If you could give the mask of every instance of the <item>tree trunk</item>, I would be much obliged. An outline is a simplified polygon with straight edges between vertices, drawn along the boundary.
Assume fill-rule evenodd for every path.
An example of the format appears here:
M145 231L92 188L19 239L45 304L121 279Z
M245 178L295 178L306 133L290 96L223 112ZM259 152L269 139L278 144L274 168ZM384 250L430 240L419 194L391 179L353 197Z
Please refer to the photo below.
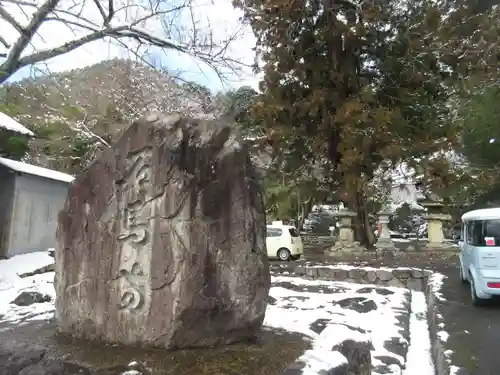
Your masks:
M301 202L300 201L299 211L299 215L300 219L297 224L299 232L302 228L305 220L310 213L311 213L313 204L313 200L314 199L310 198L305 201Z
M356 236L361 245L371 249L375 243L375 236L373 232L373 229L369 221L368 213L366 209L365 200L362 188L355 193L355 208L357 215L357 227L356 225L357 232Z

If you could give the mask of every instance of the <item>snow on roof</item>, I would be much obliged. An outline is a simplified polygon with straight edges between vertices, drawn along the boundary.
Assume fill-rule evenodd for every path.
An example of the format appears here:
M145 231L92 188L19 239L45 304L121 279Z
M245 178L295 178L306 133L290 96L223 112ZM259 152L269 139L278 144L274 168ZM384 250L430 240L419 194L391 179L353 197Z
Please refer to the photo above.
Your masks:
M33 175L54 180L65 182L72 182L75 178L73 176L60 172L49 169L36 166L18 161L0 157L0 164L8 168L17 172Z
M410 200L406 200L396 203L390 203L389 206L390 209L395 211L396 210L403 207L405 204L409 205L410 209L415 210L424 210L425 212L425 208L417 203L417 202Z
M26 135L33 136L35 134L12 118L1 112L0 113L0 128L6 129L6 130Z
M407 184L411 184L415 182L416 175L415 170L406 163L402 162L395 166L391 172L391 178L394 185Z
M489 208L487 209L481 209L470 211L461 216L462 221L477 220L485 220L500 219L500 208Z

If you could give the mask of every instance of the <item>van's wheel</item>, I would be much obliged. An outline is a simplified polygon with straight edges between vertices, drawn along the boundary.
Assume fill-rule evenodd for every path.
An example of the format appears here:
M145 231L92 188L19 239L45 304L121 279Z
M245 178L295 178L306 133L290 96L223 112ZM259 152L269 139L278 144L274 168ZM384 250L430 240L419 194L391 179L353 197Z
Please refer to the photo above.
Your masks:
M478 297L475 288L475 283L473 278L471 274L469 283L470 285L470 289L472 304L475 306L482 306L485 304L486 300Z
M282 261L289 261L291 258L291 254L289 250L285 248L280 248L282 249L279 249L277 254L278 258Z

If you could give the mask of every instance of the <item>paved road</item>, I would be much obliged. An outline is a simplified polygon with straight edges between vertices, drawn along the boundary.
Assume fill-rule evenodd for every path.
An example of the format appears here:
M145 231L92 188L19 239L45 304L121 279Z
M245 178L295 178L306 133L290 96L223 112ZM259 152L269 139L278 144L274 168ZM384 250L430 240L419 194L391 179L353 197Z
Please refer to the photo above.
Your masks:
M445 330L450 334L448 345L449 349L453 350L452 363L468 369L471 375L500 375L500 300L490 301L485 307L475 307L471 305L468 285L461 284L456 266L438 270L449 277L444 280L443 293L447 301L442 303L441 309L446 326Z

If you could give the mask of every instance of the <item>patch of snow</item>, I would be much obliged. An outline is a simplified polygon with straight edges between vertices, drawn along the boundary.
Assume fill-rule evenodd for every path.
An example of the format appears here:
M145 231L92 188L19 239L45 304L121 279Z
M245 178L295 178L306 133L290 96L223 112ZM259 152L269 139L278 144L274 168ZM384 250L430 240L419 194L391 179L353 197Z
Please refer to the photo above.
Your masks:
M54 258L51 257L47 251L40 251L22 255L18 255L8 259L0 260L0 279L4 276L13 275L18 275L35 271L36 270L50 265L54 263Z
M357 269L361 269L364 271L379 271L377 270L392 271L396 270L405 271L410 271L414 270L425 271L431 272L431 271L418 268L410 267L397 267L393 268L387 267L375 267L365 266L361 267L348 264L344 263L337 263L333 265L329 264L320 265L316 264L310 264L306 263L305 266L309 268L318 268L341 269L348 270ZM325 283L320 280L305 280L309 282L319 281L321 283Z
M406 367L403 372L403 375L435 375L435 369L432 361L430 340L428 323L426 318L427 306L425 295L421 292L412 291L411 304L410 327L410 344L408 349Z
M307 350L298 360L305 363L305 367L301 371L301 375L316 375L325 372L329 371L333 368L339 367L341 364L347 363L347 359L343 355L337 351L332 352L330 349L315 349L313 350Z
M443 282L446 277L445 275L438 273L433 273L429 278L428 280L431 290L438 300L443 301L447 300L442 296L441 289L442 288Z
M4 260L0 260L0 314L2 316L2 321L13 323L30 320L44 320L52 317L54 310L54 302L37 303L27 306L18 306L10 303L22 292L35 291L45 295L50 295L54 301L55 296L55 292L53 284L55 273L51 272L24 278L20 278L18 275L31 272L54 263L54 258L50 257L46 251L20 255Z
M319 280L309 280L295 277L279 276L273 276L270 294L277 302L268 306L264 323L265 326L302 334L312 340L312 348L299 359L305 362L308 358L315 363L307 365L312 369L321 367L326 370L330 362L324 363L328 357L324 354L326 349L332 355L331 348L349 339L359 342L371 342L373 346L372 355L374 367L379 361L374 356L390 356L400 363L404 363L404 358L387 350L384 345L387 341L394 340L408 344L400 332L398 316L405 311L405 304L407 300L406 290L402 288L383 287L394 294L384 296L374 292L359 294L358 289L376 286L371 285ZM363 313L342 307L335 302L349 298L362 297L375 303L376 309ZM324 322L324 328L317 334L313 329L315 322ZM395 364L393 374L400 374L400 368ZM294 285L293 290L281 285Z
M55 275L55 272L51 272L24 278L11 279L6 283L0 280L0 313L2 322L17 323L30 320L43 320L50 319L54 313L54 306L55 292L53 283ZM31 291L43 294L48 295L52 298L52 302L37 303L27 306L19 306L10 303L21 293L24 292L31 292Z
M448 340L449 336L449 334L445 331L440 331L436 333L438 334L437 335L442 342L446 342Z
M34 133L28 129L12 118L2 112L0 112L0 128L13 132L20 134L32 136L34 136Z
M338 204L333 205L329 204L321 204L313 205L313 206L311 210L313 212L327 212L332 213L337 212L342 209L344 208L344 204L341 202Z
M408 239L398 238L392 238L390 239L394 242L405 243L409 243L412 241Z
M40 167L22 162L0 157L0 164L10 169L20 173L24 173L50 179L69 183L73 181L74 177L65 173L64 173L49 169Z
M413 210L417 210L426 211L426 210L423 206L419 205L416 201L409 200L405 200L397 203L393 203L389 204L389 209L393 211L395 211L398 209L402 208L405 204L409 205L410 209Z

